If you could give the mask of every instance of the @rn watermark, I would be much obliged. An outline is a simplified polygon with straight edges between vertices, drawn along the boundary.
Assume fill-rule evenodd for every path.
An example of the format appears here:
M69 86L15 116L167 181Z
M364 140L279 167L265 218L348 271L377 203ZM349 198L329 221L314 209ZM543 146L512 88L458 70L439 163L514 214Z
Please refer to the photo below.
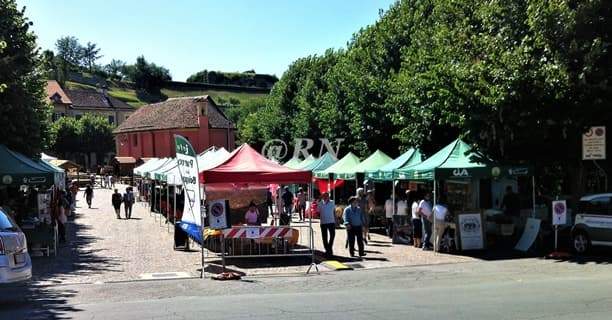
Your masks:
M278 161L285 158L289 153L289 148L287 143L280 139L270 139L263 146L261 152L262 155L271 160ZM292 158L305 158L313 152L309 151L315 146L315 140L308 138L295 138L293 141L293 151ZM339 154L341 143L346 139L340 138L336 138L332 141L326 138L319 138L320 146L318 152L319 157L328 152L337 159Z

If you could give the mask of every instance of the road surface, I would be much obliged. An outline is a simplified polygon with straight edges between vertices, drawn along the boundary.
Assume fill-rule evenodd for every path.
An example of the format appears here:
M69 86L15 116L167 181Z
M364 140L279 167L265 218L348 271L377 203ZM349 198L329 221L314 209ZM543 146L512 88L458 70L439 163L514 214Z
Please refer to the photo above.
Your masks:
M191 279L119 282L115 283L77 284L36 287L4 287L0 296L0 319L250 319L522 319L612 319L612 267L602 261L582 263L549 261L537 259L521 259L489 262L483 261L441 265L330 272L309 276L248 277L240 281L222 282L205 279Z

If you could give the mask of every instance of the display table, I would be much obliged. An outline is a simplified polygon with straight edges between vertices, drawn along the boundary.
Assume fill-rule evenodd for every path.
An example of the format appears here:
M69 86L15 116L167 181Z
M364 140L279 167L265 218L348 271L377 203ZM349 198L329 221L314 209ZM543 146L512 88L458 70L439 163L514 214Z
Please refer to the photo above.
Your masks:
M298 244L300 233L297 228L282 226L248 226L234 226L223 230L205 229L204 234L204 241L206 249L216 252L222 252L221 246L222 238L225 245L225 249L230 256L252 256L278 254L287 253Z
M26 237L28 244L28 251L35 251L39 250L44 252L48 257L52 251L54 256L57 255L57 251L58 231L56 225L50 225L42 223L34 225L26 225L21 227L22 230ZM39 245L35 250L33 245Z

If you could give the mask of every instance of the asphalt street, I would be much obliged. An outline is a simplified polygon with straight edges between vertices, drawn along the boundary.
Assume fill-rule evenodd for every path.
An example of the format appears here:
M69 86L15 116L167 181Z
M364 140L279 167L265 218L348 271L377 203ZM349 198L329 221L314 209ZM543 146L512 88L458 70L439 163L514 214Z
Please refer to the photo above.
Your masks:
M512 319L610 319L612 315L612 268L607 262L559 262L536 259L522 259L490 262L483 261L441 265L332 272L307 276L247 277L240 281L223 282L206 279L161 280L31 287L2 287L0 298L0 319L259 319Z

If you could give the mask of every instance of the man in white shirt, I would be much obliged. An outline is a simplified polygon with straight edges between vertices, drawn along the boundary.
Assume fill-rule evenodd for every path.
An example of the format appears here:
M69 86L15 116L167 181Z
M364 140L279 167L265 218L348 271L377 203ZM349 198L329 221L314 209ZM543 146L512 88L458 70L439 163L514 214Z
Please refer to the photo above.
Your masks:
M322 236L323 243L326 253L326 257L330 257L333 256L333 244L335 236L336 219L335 210L335 202L329 199L329 193L326 192L321 195L321 199L318 204L318 208L320 215L320 225Z
M419 206L420 198L419 193L413 192L411 197L408 198L412 200L411 209L411 214L413 229L413 244L415 248L420 248L422 244L422 238L423 234L421 217L419 213Z
M385 214L387 222L387 233L390 238L394 237L393 236L393 217L394 205L393 200L390 198L385 201L385 207L384 205L385 210Z
M426 251L431 250L432 246L430 241L432 233L432 209L430 201L432 195L428 192L424 195L424 199L420 201L418 209L419 214L422 218L423 230L424 231L422 248Z
M439 252L440 248L440 244L442 239L442 237L446 228L446 216L450 213L445 203L444 197L440 196L438 201L436 205L434 206L433 211L433 215L435 220L434 241L434 251Z

